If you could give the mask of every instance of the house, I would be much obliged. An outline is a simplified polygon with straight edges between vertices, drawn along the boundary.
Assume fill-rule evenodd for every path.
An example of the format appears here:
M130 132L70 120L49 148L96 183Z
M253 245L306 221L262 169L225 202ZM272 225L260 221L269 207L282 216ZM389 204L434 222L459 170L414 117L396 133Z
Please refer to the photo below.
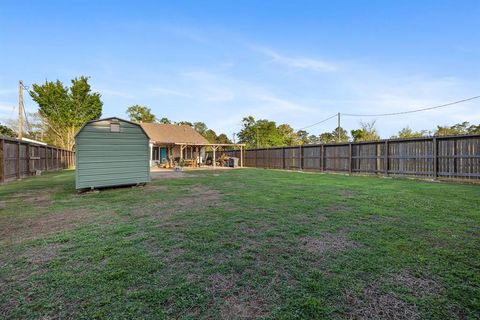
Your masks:
M207 148L209 148L209 157L213 159L217 159L216 152L220 147L222 150L236 148L239 152L238 156L240 160L239 163L243 167L243 152L244 144L227 144L211 143L205 138L190 126L186 125L151 123L141 123L140 125L149 137L150 161L150 166L167 163L171 166L175 163L179 163L183 160L188 161L195 166L205 163L207 155ZM212 165L215 167L217 161L212 161Z
M147 134L150 140L150 165L152 166L161 163L165 163L171 160L178 161L181 159L197 159L201 162L205 158L206 146L210 144L208 140L201 135L190 126L186 125L165 124L155 123L141 123L140 125Z
M145 183L150 181L149 150L149 138L143 129L139 124L113 117L86 122L80 129L75 137L76 161L76 189L94 188Z

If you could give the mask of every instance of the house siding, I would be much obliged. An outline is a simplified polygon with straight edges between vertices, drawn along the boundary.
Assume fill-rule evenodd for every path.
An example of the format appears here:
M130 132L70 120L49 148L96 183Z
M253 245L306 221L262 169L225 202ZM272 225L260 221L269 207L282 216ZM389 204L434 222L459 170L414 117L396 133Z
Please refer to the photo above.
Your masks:
M149 160L149 139L140 126L123 120L119 119L120 128L120 132L110 132L110 119L106 119L87 123L76 136L76 188L78 189L103 187L143 183L150 181Z

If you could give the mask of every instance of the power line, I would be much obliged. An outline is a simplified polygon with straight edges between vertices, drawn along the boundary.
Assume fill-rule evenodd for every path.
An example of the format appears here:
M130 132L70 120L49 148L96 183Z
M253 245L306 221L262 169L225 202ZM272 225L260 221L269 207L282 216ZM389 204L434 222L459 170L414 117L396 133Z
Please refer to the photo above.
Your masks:
M306 126L302 128L298 129L298 131L306 129L317 125L325 122L333 118L338 116L338 113L335 113L335 114L325 119L310 125Z
M415 110L399 112L392 113L374 114L356 114L342 113L343 116L364 117L371 117L386 116L390 116L406 114L414 113L419 112L441 108L465 102L480 98L480 96L475 96L473 97L448 103L447 104L439 105L431 107L423 108Z

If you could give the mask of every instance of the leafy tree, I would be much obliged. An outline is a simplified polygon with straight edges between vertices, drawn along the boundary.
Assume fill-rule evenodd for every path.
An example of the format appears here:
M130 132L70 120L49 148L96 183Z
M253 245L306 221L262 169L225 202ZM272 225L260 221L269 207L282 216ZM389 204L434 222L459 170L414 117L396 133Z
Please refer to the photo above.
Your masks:
M344 142L348 142L349 138L348 134L346 130L340 127L336 127L332 132L325 132L319 135L319 143L329 143Z
M480 133L480 125L472 125L471 126L469 122L462 122L464 123L459 123L454 125L450 127L446 126L437 126L435 133L436 136L460 135L469 134L473 134Z
M176 122L177 125L186 125L191 127L195 127L194 126L191 122L185 121L179 121L181 122Z
M242 130L238 134L240 143L246 143L248 148L259 147L268 147L284 145L285 143L285 136L277 127L275 122L264 119L256 120L251 115L242 119L243 126Z
M222 133L218 135L216 139L216 143L229 144L233 143L232 142L228 137L226 134Z
M469 127L468 128L468 134L480 134L480 124L478 125L472 125Z
M321 142L319 137L315 135L309 135L308 138L308 144L317 144Z
M412 129L407 126L408 127L406 127L402 129L398 132L398 136L394 136L391 138L418 138L429 135L427 134L429 133L425 130L419 131L413 131Z
M91 87L88 83L88 77L80 76L82 77L71 80L71 87L64 86L59 80L55 81L46 81L43 85L34 84L30 94L32 98L39 106L39 115L42 121L47 128L52 140L56 141L59 146L71 150L74 145L74 135L83 124L87 121L97 119L101 116L103 103L100 99L100 94L91 92Z
M161 118L158 122L158 123L165 124L172 124L172 120L171 122L168 118L165 117Z
M346 130L340 127L337 127L332 133L335 137L335 141L342 142L348 142L350 139Z
M16 133L10 128L4 125L1 125L0 123L0 136L2 136L15 137L16 135Z
M302 145L310 143L309 142L309 136L307 131L303 130L300 130L296 132L296 135L298 139L298 144Z
M334 143L337 141L337 137L334 132L325 132L319 135L319 142L322 143L326 144L329 143Z
M217 143L217 136L214 130L210 129L206 129L202 135L203 136L211 143Z
M294 130L290 125L286 124L282 124L277 127L278 133L282 140L281 146L282 145L286 145L290 146L299 144L298 141L298 137L295 132Z
M380 137L377 132L374 126L375 126L375 121L374 121L367 123L363 122L359 123L361 124L361 128L359 129L351 130L351 132L352 138L354 142L365 141L371 141L380 140Z
M135 105L134 105L127 108L126 113L131 121L141 123L150 123L155 122L156 118L155 116L151 111L151 109L145 106Z
M203 122L194 122L193 124L193 128L199 133L203 136L205 135L208 128L206 124ZM215 136L216 138L216 133Z

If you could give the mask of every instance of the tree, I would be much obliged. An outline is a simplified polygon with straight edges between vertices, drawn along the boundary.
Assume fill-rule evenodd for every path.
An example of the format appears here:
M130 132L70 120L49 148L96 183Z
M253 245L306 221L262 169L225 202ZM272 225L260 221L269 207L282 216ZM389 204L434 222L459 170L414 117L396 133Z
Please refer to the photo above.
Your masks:
M255 120L253 116L249 116L242 119L243 128L238 134L240 144L241 143L246 143L248 148L261 147L268 147L285 145L285 133L280 131L285 130L285 126L283 129L279 130L274 121L270 121L265 119Z
M158 122L158 123L165 124L172 124L172 120L171 122L168 118L165 117L161 118Z
M206 124L202 122L194 122L193 125L193 127L195 130L196 131L203 136L205 135L208 128ZM216 133L215 136L216 138Z
M337 137L334 132L325 132L319 135L319 142L322 143L326 144L330 143L334 143L337 141Z
M472 125L469 127L468 128L468 134L480 134L480 124L478 125Z
M352 138L354 142L367 141L371 141L380 140L380 137L377 132L374 126L375 126L375 121L371 121L373 122L360 122L361 128L359 129L351 130L351 132Z
M459 123L454 125L450 127L446 126L437 126L435 133L436 136L463 135L466 134L473 134L480 133L480 125L472 125L471 126L469 122L462 122L464 123Z
M218 135L216 139L216 143L229 144L233 143L232 142L228 137L226 134L222 133Z
M309 142L308 136L309 138L309 136L307 131L303 130L300 130L296 132L296 135L298 140L298 144L301 145L308 144Z
M428 135L428 133L426 130L418 131L414 131L410 128L408 126L402 129L398 132L398 136L394 136L391 138L419 138Z
M319 137L315 135L309 135L308 138L308 144L317 144L321 142Z
M126 113L131 121L141 123L150 123L155 122L156 118L154 114L150 111L152 110L146 106L134 105L127 108Z
M181 125L186 125L192 127L193 127L193 123L192 123L188 121L179 121L181 122L177 122L174 124Z
M332 132L325 132L319 135L319 142L322 143L329 143L344 142L348 142L349 138L348 134L346 130L340 127L336 127Z
M100 99L101 94L91 92L91 87L88 83L88 77L80 76L82 77L71 80L71 87L64 86L59 80L55 81L46 81L43 85L34 84L30 94L32 98L39 106L39 114L42 121L48 129L52 136L53 140L57 141L59 146L71 150L74 145L74 135L83 124L87 121L97 119L101 116L103 103Z
M286 124L282 124L277 127L277 129L278 133L282 140L282 141L281 145L285 145L290 146L299 144L298 143L298 138L294 130L290 125Z
M211 143L216 143L217 141L217 136L214 130L211 129L207 129L202 135L203 136Z
M0 123L0 136L16 137L16 133L10 128L4 125L1 125Z

